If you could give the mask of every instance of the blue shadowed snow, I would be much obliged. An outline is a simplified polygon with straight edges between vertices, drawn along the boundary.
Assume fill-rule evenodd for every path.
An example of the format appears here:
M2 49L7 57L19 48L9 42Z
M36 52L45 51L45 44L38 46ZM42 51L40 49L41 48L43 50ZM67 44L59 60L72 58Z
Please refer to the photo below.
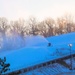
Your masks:
M25 39L25 46L27 47L31 47L40 46L47 47L48 43L49 43L48 40L47 40L42 36L38 35L36 36L26 36Z
M52 43L53 46L61 45L59 46L63 45L67 45L71 43L75 43L75 32L70 33L57 36L49 37L48 36L47 40Z
M48 36L47 41L44 37L38 36L31 37L33 36L26 37L26 47L21 49L16 50L2 53L2 55L0 52L0 58L6 57L7 61L7 63L10 63L10 68L9 72L10 72L24 68L25 68L35 65L48 61L63 57L71 54L70 53L70 52L68 44L72 43L73 45L72 50L72 54L75 54L75 33L70 33L68 34L61 35L59 36L49 37ZM48 43L48 41L52 43L52 46L51 47L47 47Z
M7 60L7 62L9 62L11 66L10 66L10 71L15 71L15 70L22 69L22 68L26 68L30 66L36 65L36 64L42 63L48 60L50 60L54 58L55 59L54 57L56 57L56 56L52 56L52 57L50 57L50 54L52 54L53 53L53 51L49 51L49 49L47 47L42 47L41 49L40 47L33 47L33 48L24 48L24 49L20 49L15 51L10 52L8 54L5 54L5 53L1 55L0 55L1 58L3 58L5 56ZM53 57L53 58L52 57Z

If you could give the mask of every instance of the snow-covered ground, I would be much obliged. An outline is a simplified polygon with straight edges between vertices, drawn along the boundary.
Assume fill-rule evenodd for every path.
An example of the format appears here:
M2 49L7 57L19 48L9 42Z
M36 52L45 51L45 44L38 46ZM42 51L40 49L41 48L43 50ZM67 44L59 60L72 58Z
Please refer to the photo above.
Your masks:
M75 32L71 32L73 33L69 33L56 36L48 37L47 38L48 41L52 43L53 46L58 46L58 47L63 45L68 46L68 44L73 43L75 43Z
M38 35L34 36L30 35L32 36L26 36L25 39L25 46L28 47L37 47L35 46L40 47L47 47L47 46L49 42L49 41L42 36Z
M63 57L69 55L70 55L70 47L67 45L71 44L73 45L71 49L72 49L72 54L75 54L75 33L68 33L70 34L65 34L58 36L51 37L45 38L41 36L32 36L26 37L26 46L27 47L23 48L20 49L7 52L4 52L0 53L0 58L6 57L7 61L7 63L10 63L10 70L7 72L10 72L24 68L25 68L39 64L44 62L52 60ZM48 44L50 41L51 45L51 46L48 47Z

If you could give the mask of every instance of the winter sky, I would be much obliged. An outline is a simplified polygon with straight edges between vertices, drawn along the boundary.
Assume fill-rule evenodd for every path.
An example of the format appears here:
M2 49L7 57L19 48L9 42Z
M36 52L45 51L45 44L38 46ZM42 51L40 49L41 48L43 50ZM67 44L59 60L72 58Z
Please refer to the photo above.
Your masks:
M68 13L74 15L75 15L75 0L0 0L0 17L5 17L11 20L16 20L14 19L22 18L26 19L30 17L28 16L33 16L39 19L40 20L41 20L47 17L57 18L58 17Z

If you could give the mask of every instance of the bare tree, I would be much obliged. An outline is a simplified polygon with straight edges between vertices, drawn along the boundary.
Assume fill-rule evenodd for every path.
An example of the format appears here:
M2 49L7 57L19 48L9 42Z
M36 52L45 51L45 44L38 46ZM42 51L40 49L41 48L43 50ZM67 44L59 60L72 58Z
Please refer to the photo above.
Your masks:
M28 22L30 29L30 34L36 35L37 30L38 32L37 27L37 21L35 17L30 17Z
M54 31L55 21L51 18L47 18L45 21L45 25L49 26L48 27L48 36L53 36L54 35Z
M67 33L72 31L72 28L74 24L73 21L73 17L70 15L66 15L57 19L57 23L59 26L59 34Z
M1 19L0 17L0 31L5 37L5 34L8 28L8 20L6 18L2 17Z

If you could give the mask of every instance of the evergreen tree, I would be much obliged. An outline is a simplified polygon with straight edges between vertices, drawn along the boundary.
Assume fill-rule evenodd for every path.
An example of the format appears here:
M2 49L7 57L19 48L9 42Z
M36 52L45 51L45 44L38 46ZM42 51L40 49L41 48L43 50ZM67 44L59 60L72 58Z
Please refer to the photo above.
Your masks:
M9 69L10 64L8 63L6 63L6 57L3 58L5 59L1 59L0 57L0 75L1 75L7 71L11 69Z

